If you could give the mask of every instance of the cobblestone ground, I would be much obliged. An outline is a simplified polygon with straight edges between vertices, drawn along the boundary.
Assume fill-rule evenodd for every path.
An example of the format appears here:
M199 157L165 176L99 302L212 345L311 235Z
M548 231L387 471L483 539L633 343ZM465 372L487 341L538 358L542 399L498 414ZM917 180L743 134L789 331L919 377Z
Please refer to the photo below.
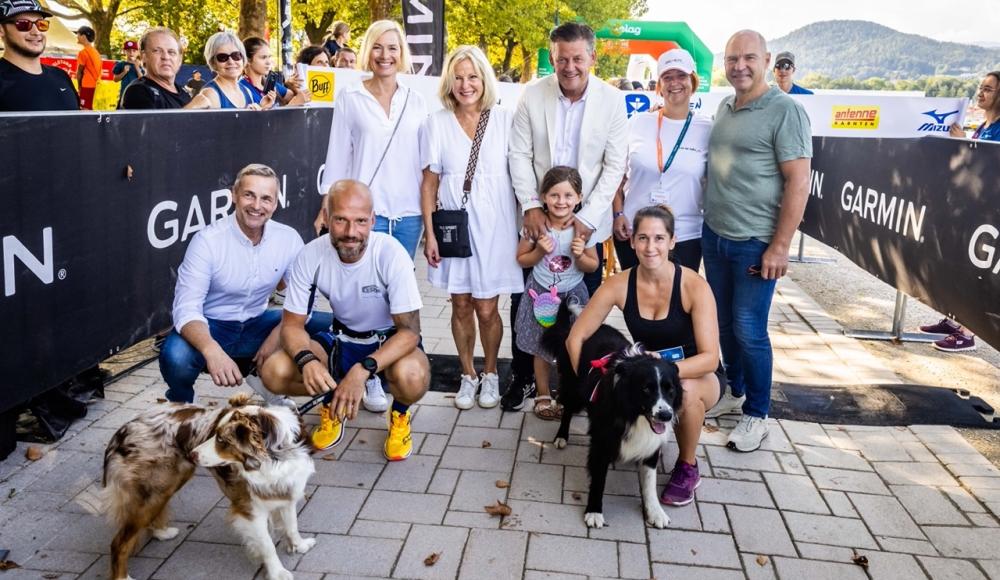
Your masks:
M319 541L307 555L281 556L296 578L533 578L836 579L1000 579L1000 472L956 431L948 426L866 427L769 420L770 434L761 450L741 455L723 447L733 421L708 421L698 451L703 482L692 505L667 510L671 525L662 531L644 526L635 468L622 464L609 474L605 510L608 528L589 531L582 519L587 490L585 416L574 419L570 446L559 451L550 444L557 425L540 421L529 413L501 413L499 409L458 412L447 393L429 393L414 410L414 456L390 465L381 457L386 418L363 412L328 459L319 459L300 516L300 530ZM0 572L0 578L107 578L111 528L90 510L100 478L103 450L116 428L163 396L164 385L154 362L110 385L106 399L93 404L89 416L35 462L25 460L25 443L0 466L0 545L21 568ZM853 340L793 282L783 280L770 319L776 354L776 380L810 384L866 384L899 382L899 378ZM251 579L263 575L246 557L224 522L226 503L211 477L200 472L171 503L181 534L171 541L149 540L130 561L135 579ZM454 353L447 322L451 311L444 294L425 288L424 343L431 353ZM214 387L204 380L197 387L200 403L221 405L233 391ZM498 500L508 503L513 513L501 520L483 509ZM673 444L664 451L663 465L673 466L677 451ZM433 566L424 564L430 554L440 554Z

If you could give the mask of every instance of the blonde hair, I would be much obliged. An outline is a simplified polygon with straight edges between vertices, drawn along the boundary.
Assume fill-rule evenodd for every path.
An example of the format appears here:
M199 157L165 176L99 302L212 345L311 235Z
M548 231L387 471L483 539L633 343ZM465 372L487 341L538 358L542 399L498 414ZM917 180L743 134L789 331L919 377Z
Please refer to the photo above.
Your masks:
M459 63L465 60L469 60L483 81L483 90L479 103L481 110L485 110L496 104L498 97L498 83L494 72L486 56L478 46L470 45L462 45L455 48L448 56L445 63L444 72L441 77L438 94L442 104L448 111L454 111L458 106L458 102L453 94L455 69Z
M400 55L396 72L407 73L411 72L412 63L410 51L402 28L397 22L390 20L379 20L371 24L365 34L361 47L359 68L363 71L370 71L371 53L375 43L384 33L392 31L397 34L400 44Z
M237 175L232 189L234 193L240 189L241 183L244 177L251 176L255 176L273 179L280 187L280 183L278 177L273 169L267 165L252 163L242 168Z

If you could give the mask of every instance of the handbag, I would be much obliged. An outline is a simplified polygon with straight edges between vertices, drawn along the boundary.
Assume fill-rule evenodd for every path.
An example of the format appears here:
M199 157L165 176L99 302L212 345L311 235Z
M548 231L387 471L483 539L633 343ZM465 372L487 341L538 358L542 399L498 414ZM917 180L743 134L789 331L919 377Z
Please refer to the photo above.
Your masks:
M472 183L478 160L480 146L487 126L491 109L486 109L480 115L473 141L463 185L463 195L460 210L443 210L438 198L437 208L432 214L432 226L434 235L438 245L439 255L443 258L466 258L472 256L471 240L469 228L469 220L466 208L472 187Z

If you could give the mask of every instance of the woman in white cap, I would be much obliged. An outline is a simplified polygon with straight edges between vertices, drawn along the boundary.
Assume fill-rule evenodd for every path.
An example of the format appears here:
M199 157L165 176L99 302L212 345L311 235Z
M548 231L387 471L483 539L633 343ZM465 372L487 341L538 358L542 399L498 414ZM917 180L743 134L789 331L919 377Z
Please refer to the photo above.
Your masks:
M645 207L662 204L669 206L675 217L677 243L671 255L673 260L697 272L701 261L701 243L703 194L706 174L708 146L712 125L711 119L690 111L690 100L699 83L693 59L685 49L675 48L660 55L657 64L657 92L665 102L659 111L636 114L629 121L629 145L627 174L613 201L615 249L622 270L635 266L637 261L631 242L631 225L636 212Z

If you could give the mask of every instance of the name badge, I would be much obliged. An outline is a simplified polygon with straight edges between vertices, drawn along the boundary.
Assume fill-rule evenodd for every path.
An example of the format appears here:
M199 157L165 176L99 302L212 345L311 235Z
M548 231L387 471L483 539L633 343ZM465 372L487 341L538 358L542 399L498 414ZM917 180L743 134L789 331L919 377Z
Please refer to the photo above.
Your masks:
M669 204L669 194L659 181L658 181L656 186L650 191L650 199L651 205Z
M675 347L657 351L662 359L672 362L677 362L685 359L683 347Z

